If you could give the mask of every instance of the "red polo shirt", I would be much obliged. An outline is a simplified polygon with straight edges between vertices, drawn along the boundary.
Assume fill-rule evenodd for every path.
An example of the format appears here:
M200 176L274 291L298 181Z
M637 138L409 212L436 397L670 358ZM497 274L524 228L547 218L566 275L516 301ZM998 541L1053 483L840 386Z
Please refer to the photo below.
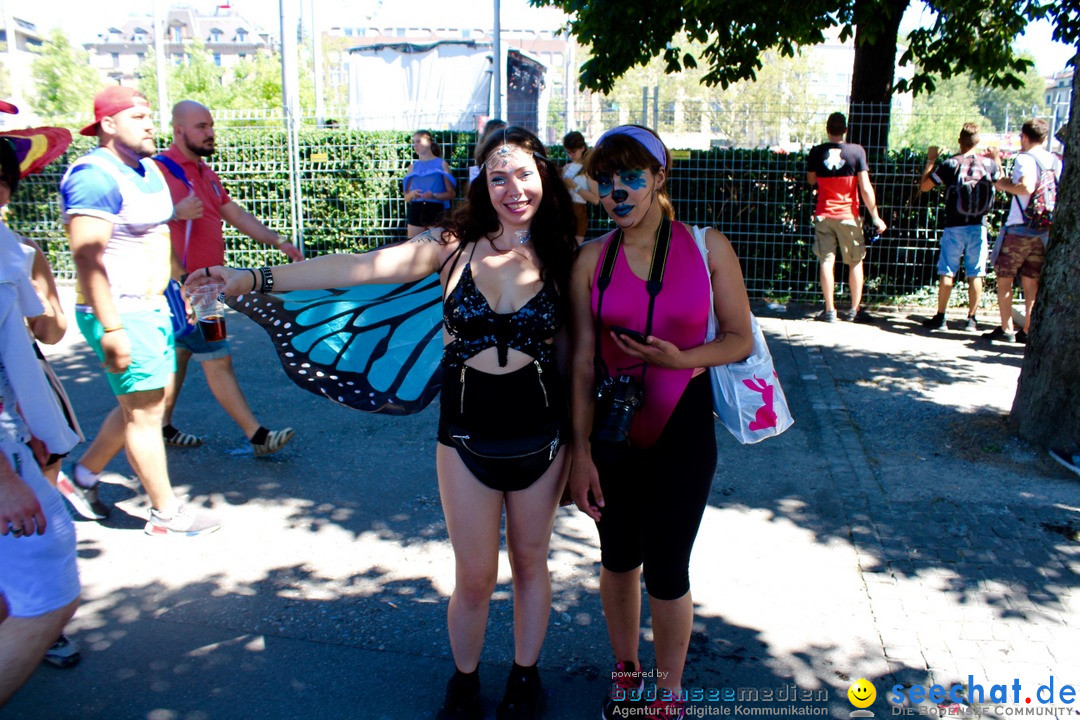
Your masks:
M191 231L187 250L186 273L206 267L224 264L224 246L220 208L231 201L218 176L203 160L190 161L173 143L163 154L178 164L183 170L196 195L203 203L203 213L200 218L190 221ZM176 257L183 263L185 255L185 242L188 221L178 221L169 222L170 233ZM164 165L158 163L170 190L174 205L184 199L190 192L187 186Z

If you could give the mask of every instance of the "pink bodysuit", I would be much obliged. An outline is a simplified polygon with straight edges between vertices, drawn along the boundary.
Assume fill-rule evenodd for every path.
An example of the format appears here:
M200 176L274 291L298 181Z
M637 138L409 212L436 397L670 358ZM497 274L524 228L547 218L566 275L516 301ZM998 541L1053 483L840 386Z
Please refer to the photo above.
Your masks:
M708 277L700 251L686 226L673 221L671 244L660 291L654 306L651 335L673 343L682 350L704 344L710 300ZM649 303L646 281L636 276L627 263L624 249L620 248L608 287L604 292L602 321L600 325L602 358L612 376L627 374L641 378L641 360L621 352L610 335L610 326L621 326L644 333ZM693 375L694 369L674 370L650 365L645 376L644 403L637 413L631 427L630 439L636 447L648 447L655 443ZM595 318L599 295L597 284L606 248L616 235L612 233L598 241L604 243L593 281L591 304Z

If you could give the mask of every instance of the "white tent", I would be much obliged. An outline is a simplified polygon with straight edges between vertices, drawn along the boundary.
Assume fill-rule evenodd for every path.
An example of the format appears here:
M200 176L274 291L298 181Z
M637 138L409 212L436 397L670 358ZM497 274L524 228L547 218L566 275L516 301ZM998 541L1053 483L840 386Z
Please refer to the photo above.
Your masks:
M472 41L447 40L428 44L400 43L356 47L349 50L349 126L353 129L376 130L433 129L475 130L490 113L492 44Z

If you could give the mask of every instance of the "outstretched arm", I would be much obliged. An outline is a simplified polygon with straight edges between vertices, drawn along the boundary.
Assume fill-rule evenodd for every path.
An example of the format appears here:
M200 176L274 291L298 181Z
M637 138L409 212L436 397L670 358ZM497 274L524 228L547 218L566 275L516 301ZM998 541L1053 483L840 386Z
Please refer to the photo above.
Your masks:
M223 219L242 233L255 240L264 244L278 249L292 261L297 262L304 260L304 254L289 240L283 238L264 224L236 202L231 201L220 207L220 212Z
M325 255L289 265L273 266L272 271L274 292L342 287L374 283L402 283L421 279L435 272L456 243L442 244L435 239L441 231L436 229L419 235L405 242L387 246L366 253ZM193 287L216 281L225 283L224 294L234 296L264 289L260 271L215 266L189 276L186 286Z

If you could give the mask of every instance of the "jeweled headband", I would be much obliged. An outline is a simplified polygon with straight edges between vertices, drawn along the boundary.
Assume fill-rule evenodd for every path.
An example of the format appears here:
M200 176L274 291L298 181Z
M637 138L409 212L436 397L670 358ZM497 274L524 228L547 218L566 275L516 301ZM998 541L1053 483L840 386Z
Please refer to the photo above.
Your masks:
M650 132L642 128L631 125L622 125L611 129L602 134L595 144L594 149L599 149L608 137L616 135L626 135L634 139L646 149L659 163L661 168L667 168L667 155L662 142Z
M510 154L516 149L520 149L526 152L530 152L536 160L547 160L547 157L535 151L530 151L523 146L517 145L510 145L507 139L507 126L503 126L502 131L502 143L490 152L483 163L478 166L478 170L484 170L492 164L501 163L502 168L508 164Z

